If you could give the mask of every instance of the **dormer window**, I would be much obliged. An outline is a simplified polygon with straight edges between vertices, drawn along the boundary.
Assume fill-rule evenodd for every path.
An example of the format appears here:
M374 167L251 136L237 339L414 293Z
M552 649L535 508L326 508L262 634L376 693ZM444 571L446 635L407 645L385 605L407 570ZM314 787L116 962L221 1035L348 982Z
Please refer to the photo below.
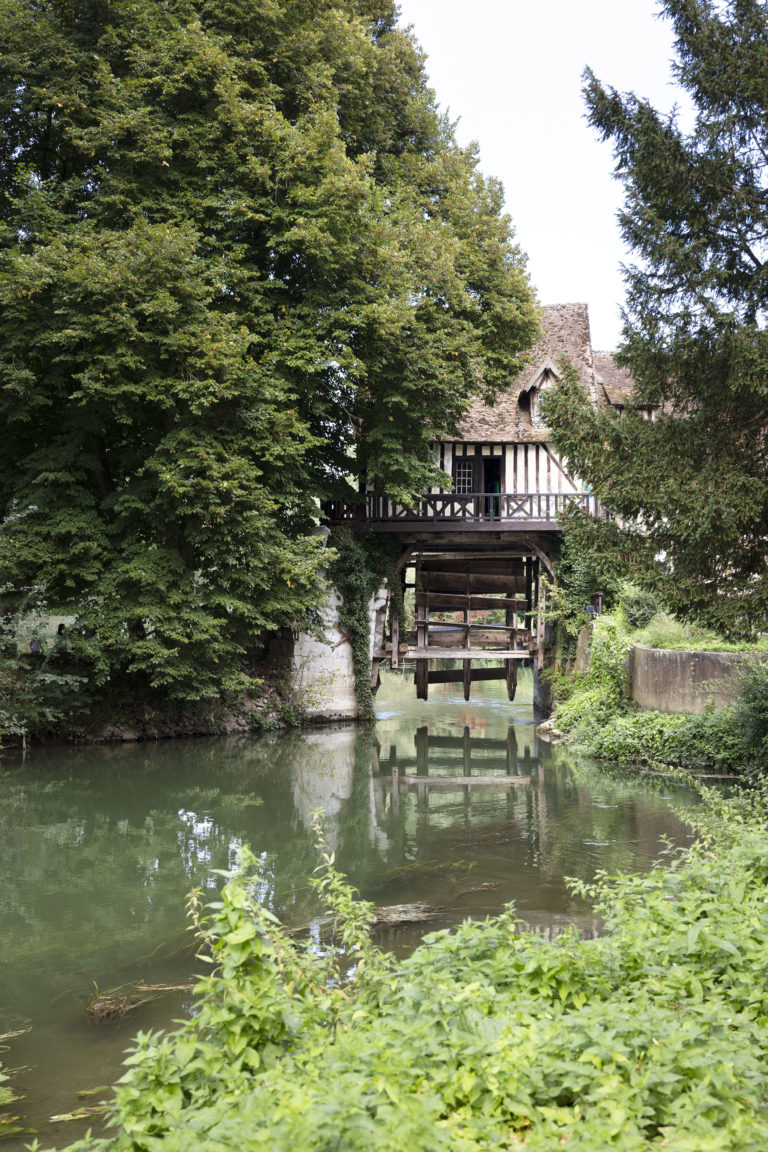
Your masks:
M522 390L518 399L518 405L522 412L529 414L532 427L544 428L544 424L539 414L539 401L542 391L551 384L560 379L560 375L551 359L547 358L540 365Z

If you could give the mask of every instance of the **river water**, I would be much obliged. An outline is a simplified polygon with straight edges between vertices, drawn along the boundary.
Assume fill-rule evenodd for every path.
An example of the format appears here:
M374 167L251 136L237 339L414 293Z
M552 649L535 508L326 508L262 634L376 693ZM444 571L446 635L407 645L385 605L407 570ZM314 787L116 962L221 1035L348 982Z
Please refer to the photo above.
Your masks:
M32 748L23 759L7 753L0 768L0 1033L27 1028L2 1057L7 1067L24 1066L13 1083L25 1098L16 1108L46 1147L62 1147L82 1134L84 1123L49 1123L49 1117L92 1102L76 1093L109 1084L119 1075L121 1056L136 1030L164 1026L191 1008L189 993L170 994L145 1005L115 1024L94 1026L84 1011L90 995L136 982L182 983L198 970L185 927L184 896L196 887L212 895L245 842L259 857L264 902L288 925L306 924L318 911L308 879L317 863L309 814L321 807L338 865L366 897L381 906L424 900L440 909L429 930L497 912L511 900L524 920L549 936L573 921L585 935L599 931L589 906L569 892L565 877L592 878L597 870L647 869L667 843L686 844L691 832L675 813L696 801L683 787L645 780L617 781L589 764L577 767L535 737L530 674L523 671L516 701L510 705L501 682L474 685L472 702L464 703L459 685L431 686L429 702L416 701L412 673L388 673L377 698L377 723L371 727L350 724L249 738L221 738L108 747ZM380 929L381 944L402 953L416 945L422 925Z

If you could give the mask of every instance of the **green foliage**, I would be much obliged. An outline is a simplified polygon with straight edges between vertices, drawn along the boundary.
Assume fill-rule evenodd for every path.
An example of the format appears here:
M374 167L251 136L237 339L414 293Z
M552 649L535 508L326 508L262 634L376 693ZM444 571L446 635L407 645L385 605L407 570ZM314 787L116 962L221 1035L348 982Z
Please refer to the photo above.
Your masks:
M653 615L646 625L637 628L632 634L633 642L649 647L658 648L723 652L765 652L768 645L768 638L760 637L749 641L727 638L695 621L681 620L668 612L660 611Z
M622 588L619 603L628 625L631 630L643 628L663 609L657 596L650 592L628 584Z
M446 1148L469 1152L492 1149L613 1148L631 1152L662 1146L676 1152L758 1152L768 1142L768 1112L764 1089L768 1060L768 997L763 976L768 958L768 919L765 914L768 850L764 804L758 799L751 815L744 803L705 794L707 809L698 821L699 839L688 851L646 875L604 878L578 892L596 902L607 932L597 940L582 940L572 931L548 942L518 925L513 913L430 935L411 957L399 963L375 955L345 978L326 950L292 943L257 904L247 854L244 872L230 880L201 928L215 968L198 986L199 1013L171 1034L140 1035L114 1097L114 1137L81 1141L78 1150L232 1149L385 1149L389 1152ZM351 897L326 857L323 886L341 917L352 911Z
M556 727L565 733L568 744L582 754L614 764L672 764L694 769L715 768L727 772L752 770L760 776L768 765L768 670L764 661L755 663L744 672L739 698L732 704L717 710L709 705L703 713L687 715L638 710L626 694L627 662L630 647L648 632L628 633L623 626L623 611L612 617L604 617L595 624L589 672L570 678L567 684L559 686L555 719Z
M616 619L603 616L595 625L592 638L589 668L587 672L573 676L574 687L567 698L558 705L556 717L557 727L568 733L574 742L585 740L593 731L610 722L615 716L624 714L629 707L627 688L627 666L630 644Z
M371 683L370 637L371 619L369 607L371 598L385 581L398 597L397 602L402 606L402 587L396 564L399 557L398 545L372 533L354 532L343 525L333 529L329 541L336 554L330 568L330 573L333 584L340 594L339 621L340 628L349 638L352 649L355 680L355 692L360 718L370 720L375 716Z
M625 207L620 217L624 239L637 258L626 271L627 295L621 362L631 370L637 404L658 409L653 422L627 407L620 417L610 410L595 410L573 380L564 380L548 397L546 411L557 443L577 472L622 520L619 547L635 569L630 578L662 596L665 605L683 616L695 616L727 636L750 637L768 625L768 584L765 543L768 533L768 492L765 423L768 340L764 320L767 297L763 244L768 218L764 191L768 153L768 24L763 0L663 0L660 13L671 22L676 42L675 76L697 112L692 129L684 132L677 114L661 115L643 98L606 87L587 71L585 93L592 125L614 148L617 175L625 187ZM609 548L617 540L615 528L597 524Z
M505 386L537 330L534 303L498 184L479 175L476 152L459 147L426 82L423 59L409 33L398 28L393 0L175 2L112 0L80 11L52 1L6 0L0 7L0 456L0 597L15 611L50 610L75 617L82 642L71 654L93 688L125 697L203 701L250 686L254 649L264 631L309 620L322 592L320 543L312 535L319 498L350 494L349 473L363 473L398 499L420 493L435 470L428 442L455 429L481 379L489 399Z
M604 608L610 608L619 590L618 570L607 555L594 546L589 517L567 510L563 517L559 554L555 561L555 581L547 587L547 618L556 624L560 630L562 656L567 661L575 655L577 637L580 630L590 619L587 609L597 593L602 592Z
M750 666L743 676L740 695L737 705L737 722L746 751L749 763L762 775L768 770L768 662L762 660Z
M27 1131L17 1123L18 1117L8 1110L8 1106L21 1099L10 1086L12 1076L2 1071L4 1063L0 1062L0 1140ZM0 1051L7 1050L5 1042L21 1034L19 1031L0 1035Z

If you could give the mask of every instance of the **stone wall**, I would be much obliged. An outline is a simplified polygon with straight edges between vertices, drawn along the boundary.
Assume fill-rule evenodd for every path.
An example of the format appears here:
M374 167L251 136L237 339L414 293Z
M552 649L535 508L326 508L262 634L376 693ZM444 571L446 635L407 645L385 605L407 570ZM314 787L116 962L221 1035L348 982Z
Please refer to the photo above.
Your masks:
M353 720L358 716L351 645L339 628L339 596L332 588L321 611L322 627L319 639L301 631L295 638L286 630L270 644L269 657L274 664L282 667L297 705L309 721ZM383 641L383 621L387 600L386 589L381 589L372 598L370 605L371 633L371 652L375 641L380 645Z
M702 652L655 649L634 645L631 652L629 669L632 699L643 709L671 713L703 713L709 700L717 709L731 703L739 693L741 671L755 657L748 653Z

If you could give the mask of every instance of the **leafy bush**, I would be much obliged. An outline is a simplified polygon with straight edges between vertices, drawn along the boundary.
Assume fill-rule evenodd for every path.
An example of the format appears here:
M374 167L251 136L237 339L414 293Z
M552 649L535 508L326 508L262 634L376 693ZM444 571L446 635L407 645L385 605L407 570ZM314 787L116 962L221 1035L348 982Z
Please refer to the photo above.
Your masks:
M620 604L630 629L644 628L662 608L660 601L652 592L638 588L633 585L628 584L623 587L620 599Z
M629 707L627 691L627 662L629 645L616 620L604 616L594 628L589 670L574 679L577 686L567 699L558 704L556 715L556 726L568 733L577 741L586 739L594 729L610 722L614 716L623 714Z
M605 607L611 606L618 592L619 582L615 566L607 562L605 553L595 546L590 522L593 518L574 510L567 510L562 517L562 530L558 556L555 561L556 581L547 588L547 618L559 628L562 658L567 661L574 657L579 630L590 620L588 609L595 594L602 593Z
M200 928L215 967L198 987L199 1012L173 1033L139 1035L112 1105L116 1135L75 1145L82 1152L181 1152L192 1147L207 1152L366 1150L530 1150L614 1148L626 1152L662 1147L677 1152L756 1152L768 1146L768 991L764 978L768 957L768 837L763 806L747 817L742 803L710 799L710 812L699 822L700 840L681 857L647 875L602 879L595 887L573 886L596 902L607 928L603 939L581 940L574 931L549 941L522 929L512 913L431 935L409 959L398 963L372 946L365 925L367 915L327 859L323 882L345 951L293 943L258 904L246 856L246 871L231 879Z
M742 737L748 761L759 769L768 769L768 661L762 661L751 666L744 674L740 696L736 708L736 722Z
M674 764L694 769L715 768L730 770L741 768L746 762L747 756L742 731L737 721L736 706L731 706L720 710L710 709L700 714L686 715L634 710L610 717L604 725L580 734L579 751L605 761L623 765L634 763L653 763Z

